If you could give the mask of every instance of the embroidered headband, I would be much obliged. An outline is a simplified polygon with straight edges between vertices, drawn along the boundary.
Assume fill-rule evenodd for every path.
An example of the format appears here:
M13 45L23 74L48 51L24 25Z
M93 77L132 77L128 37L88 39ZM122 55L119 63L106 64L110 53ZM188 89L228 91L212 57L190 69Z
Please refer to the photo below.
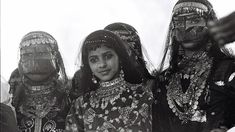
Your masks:
M93 44L98 43L106 43L110 41L108 40L116 41L115 38L112 37L107 35L105 35L102 37L103 36L99 36L86 40L85 39L85 44L92 44L95 43Z
M58 48L56 40L49 34L45 32L41 31L33 31L35 32L31 32L25 35L22 40L20 44L20 48L27 47L31 45L44 44L49 44L53 50L58 50Z
M173 7L173 11L174 15L176 15L184 13L196 12L197 14L202 15L206 13L207 14L209 14L210 10L207 6L201 3L197 2L184 2L176 4L174 8Z

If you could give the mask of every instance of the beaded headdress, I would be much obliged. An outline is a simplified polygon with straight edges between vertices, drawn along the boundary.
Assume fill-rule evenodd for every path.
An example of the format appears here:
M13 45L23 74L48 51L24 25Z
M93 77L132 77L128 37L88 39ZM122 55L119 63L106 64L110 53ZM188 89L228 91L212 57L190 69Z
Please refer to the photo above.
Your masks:
M21 41L20 46L20 48L27 47L31 45L37 45L42 44L49 45L52 49L53 50L57 51L58 49L57 43L55 39L49 34L45 32L41 31L33 31L35 32L31 32L25 35Z
M172 18L177 15L182 15L186 14L195 13L201 17L203 17L207 20L205 21L215 20L217 19L216 15L211 4L208 0L179 0L175 5L172 12ZM175 66L177 59L178 53L182 52L181 51L180 46L177 47L176 43L174 40L174 36L173 32L174 28L173 21L171 21L169 25L168 33L167 34L167 38L165 44L165 49L163 55L163 56L159 69L161 71L169 67L170 66L171 68Z
M60 53L58 47L57 42L54 38L53 36L46 32L42 31L34 31L30 32L23 37L20 44L20 49L25 48L23 47L28 47L32 45L46 45L50 47L53 52L53 57L58 65L59 69L58 71L59 75L59 79L63 84L67 83L67 76L65 72L64 64Z
M173 15L177 15L187 13L194 12L199 15L205 17L212 17L209 15L214 15L214 13L212 5L206 0L179 0L176 4L173 9Z

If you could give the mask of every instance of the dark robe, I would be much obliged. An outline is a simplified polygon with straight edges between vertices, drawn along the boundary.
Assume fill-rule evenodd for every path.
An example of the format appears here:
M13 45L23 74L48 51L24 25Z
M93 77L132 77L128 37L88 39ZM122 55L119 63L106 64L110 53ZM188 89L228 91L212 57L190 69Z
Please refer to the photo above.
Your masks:
M235 125L235 76L234 78L235 70L235 60L227 58L229 59L214 59L210 74L207 78L207 84L209 88L209 92L203 91L201 96L199 98L198 103L199 101L198 107L202 110L206 112L206 122L189 121L186 123L182 123L182 122L169 107L167 97L167 92L166 87L169 83L169 78L172 74L167 70L160 75L160 80L158 86L154 89L155 102L153 105L153 131L168 132L208 132L213 129L223 126L230 128ZM182 85L187 85L187 81L181 84ZM207 100L204 99L207 98Z

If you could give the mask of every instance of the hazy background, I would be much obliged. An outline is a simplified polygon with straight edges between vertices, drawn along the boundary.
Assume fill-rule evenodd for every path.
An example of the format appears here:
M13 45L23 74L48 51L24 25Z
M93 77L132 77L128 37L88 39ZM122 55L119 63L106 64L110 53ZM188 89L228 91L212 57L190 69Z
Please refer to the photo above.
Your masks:
M122 22L127 23L135 27L139 33L142 43L146 50L154 66L157 68L160 60L160 54L163 49L163 45L166 37L167 30L171 15L171 12L176 0L1 0L1 74L7 81L9 78L11 73L17 66L19 58L19 44L23 36L29 32L38 30L45 31L52 35L57 40L65 65L66 71L69 77L72 77L77 67L75 64L79 48L82 41L88 34L98 29L102 29L107 25L114 22ZM213 5L216 12L219 17L224 16L235 10L234 6L235 2L234 0L209 0Z

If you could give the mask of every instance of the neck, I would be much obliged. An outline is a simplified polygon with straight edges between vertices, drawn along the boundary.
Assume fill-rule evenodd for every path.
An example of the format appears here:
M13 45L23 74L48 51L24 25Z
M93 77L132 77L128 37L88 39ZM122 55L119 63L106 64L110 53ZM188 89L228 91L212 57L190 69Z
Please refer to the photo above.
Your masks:
M109 87L114 85L119 84L119 83L124 81L124 78L120 76L117 77L109 81L104 82L100 82L99 85L99 87Z

